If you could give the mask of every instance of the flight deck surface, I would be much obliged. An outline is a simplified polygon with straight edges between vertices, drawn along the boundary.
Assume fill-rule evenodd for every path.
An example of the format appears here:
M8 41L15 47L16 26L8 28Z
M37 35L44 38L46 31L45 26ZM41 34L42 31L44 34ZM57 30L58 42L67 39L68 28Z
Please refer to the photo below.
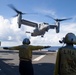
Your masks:
M55 63L56 57L56 52L41 51L33 51L32 55L33 53L33 56L32 61L34 70L34 74L37 75L53 75ZM6 50L0 49L0 75L19 75L19 71L18 70L19 66L19 62L18 51L16 50Z

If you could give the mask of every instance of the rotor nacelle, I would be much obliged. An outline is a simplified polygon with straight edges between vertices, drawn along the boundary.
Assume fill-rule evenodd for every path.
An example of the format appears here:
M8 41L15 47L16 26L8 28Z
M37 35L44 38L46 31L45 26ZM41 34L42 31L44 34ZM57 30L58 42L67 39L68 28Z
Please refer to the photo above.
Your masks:
M21 23L22 15L20 14L18 14L18 20L17 18L18 28L21 28Z
M56 19L48 15L45 15L45 16L53 19L56 23L56 33L59 33L60 29L60 22L63 21L72 19L73 18L68 18L60 19Z
M60 29L60 22L57 22L56 29L56 33L59 33Z

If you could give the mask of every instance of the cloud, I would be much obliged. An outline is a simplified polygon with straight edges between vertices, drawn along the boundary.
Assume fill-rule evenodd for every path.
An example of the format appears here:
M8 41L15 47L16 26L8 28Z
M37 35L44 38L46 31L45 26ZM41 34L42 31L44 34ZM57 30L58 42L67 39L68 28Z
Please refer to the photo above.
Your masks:
M35 44L36 43L40 45L47 45L56 46L63 45L59 43L59 39L60 40L64 37L65 37L66 34L70 32L74 33L76 36L76 23L62 23L60 26L60 33L56 33L55 29L51 29L47 32L45 33L44 38L38 37L40 36L33 38L32 36L31 38L32 44Z
M53 9L49 9L43 8L39 7L41 8L37 7L34 9L37 13L38 12L45 15L50 15L56 17L58 17L56 15L56 11Z
M6 19L2 16L0 16L0 39L3 43L5 41L9 41L14 42L12 41L17 42L24 40L22 39L26 37L27 37L27 36L24 31L24 30L18 28L17 22L17 18Z
M31 37L30 34L26 34L25 31L31 31L32 33L33 29L32 27L24 26L23 24L19 30L17 23L17 18L6 19L2 16L0 16L0 39L2 42L2 46L11 45L12 46L13 45L17 45L21 44L22 40L26 37L27 37L31 40L31 44L36 45L47 45L56 46L61 45L59 42L59 40L63 38L68 32L74 32L72 33L76 34L76 23L75 22L73 23L67 23L69 22L65 23L61 23L60 28L60 33L56 33L56 30L55 29L51 29L47 32L45 34L43 38L40 36L35 37Z
M42 10L41 12L45 14L47 14L55 16L56 12L53 10Z

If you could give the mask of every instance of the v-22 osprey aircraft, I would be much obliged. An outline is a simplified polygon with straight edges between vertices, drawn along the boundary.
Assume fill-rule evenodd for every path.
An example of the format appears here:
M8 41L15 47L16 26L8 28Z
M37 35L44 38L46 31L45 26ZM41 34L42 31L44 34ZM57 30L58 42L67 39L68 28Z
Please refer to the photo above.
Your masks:
M9 7L10 7L18 14L15 16L18 16L18 23L17 21L19 29L21 26L21 24L26 25L31 27L35 27L35 30L34 28L33 32L26 31L26 33L31 33L31 36L39 36L43 37L46 31L47 33L49 29L56 29L56 33L59 33L60 27L60 21L62 21L70 19L71 18L63 19L55 19L49 16L46 17L49 17L56 21L56 24L52 25L48 25L50 24L43 22L45 23L40 24L26 20L22 19L22 15L25 14L29 14L27 13L23 13L15 8L13 5L9 5Z

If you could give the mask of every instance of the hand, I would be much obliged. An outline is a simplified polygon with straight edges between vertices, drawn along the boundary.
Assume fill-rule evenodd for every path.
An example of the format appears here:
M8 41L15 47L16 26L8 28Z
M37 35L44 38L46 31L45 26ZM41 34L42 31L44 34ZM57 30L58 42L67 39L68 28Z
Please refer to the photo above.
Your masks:
M44 46L44 48L50 48L50 46Z
M3 49L10 49L7 47L3 47Z

